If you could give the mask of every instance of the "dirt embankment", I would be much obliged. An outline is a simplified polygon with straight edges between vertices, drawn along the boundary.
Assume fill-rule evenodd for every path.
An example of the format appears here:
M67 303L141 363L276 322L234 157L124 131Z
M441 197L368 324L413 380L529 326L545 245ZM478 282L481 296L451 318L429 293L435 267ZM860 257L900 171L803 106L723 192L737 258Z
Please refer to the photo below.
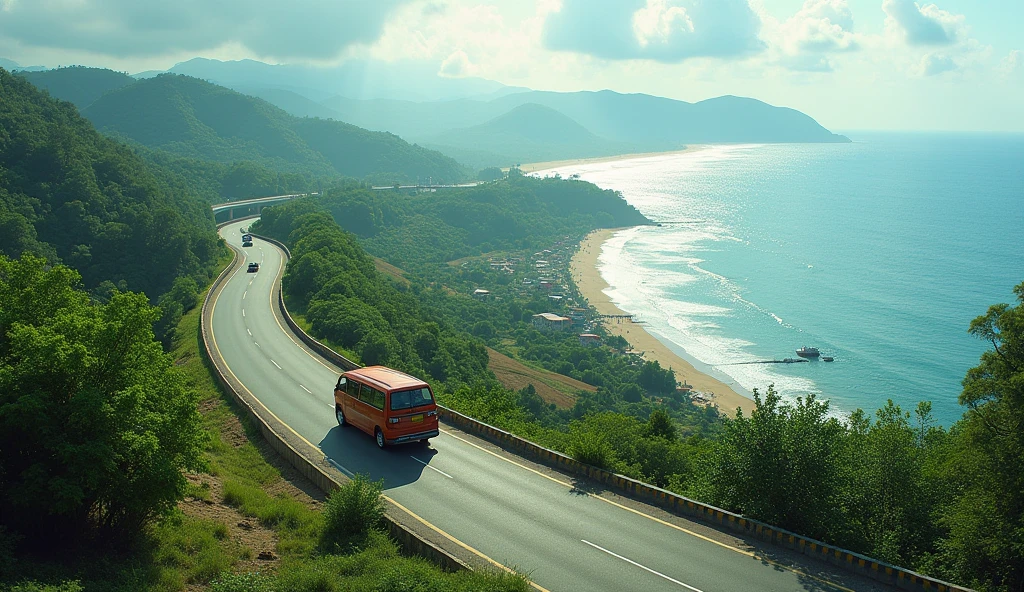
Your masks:
M597 388L588 384L563 375L545 370L534 369L518 361L495 350L488 348L489 362L488 367L506 388L520 390L531 383L540 397L548 403L553 403L561 408L569 408L574 405L576 398L575 394L581 391L595 392Z

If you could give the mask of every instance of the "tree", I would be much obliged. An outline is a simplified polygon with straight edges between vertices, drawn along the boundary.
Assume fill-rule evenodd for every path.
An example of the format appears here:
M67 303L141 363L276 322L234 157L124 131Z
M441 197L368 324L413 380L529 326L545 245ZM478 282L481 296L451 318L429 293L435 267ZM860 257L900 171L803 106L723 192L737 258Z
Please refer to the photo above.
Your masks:
M756 408L748 419L738 410L735 419L727 423L704 468L701 482L696 486L698 498L773 524L816 538L828 538L841 510L841 457L845 427L837 420L828 416L828 404L811 395L796 400L795 404L784 403L771 384L763 397L754 389Z
M897 565L914 565L929 545L929 527L933 505L924 471L925 445L928 439L911 425L910 416L890 399L885 406L877 410L875 423L864 429L856 428L851 431L848 461L852 480L849 484L853 506L849 522L852 532L845 536L872 556ZM929 421L924 415L928 405L919 405L919 424ZM857 426L860 421L854 420L850 423Z
M651 436L663 438L671 441L676 439L677 435L676 426L667 412L662 409L656 409L651 414L648 420L647 431Z
M1014 591L1024 590L1024 282L1013 288L1018 301L1016 306L1001 304L991 306L986 314L971 322L969 333L992 344L992 349L983 353L979 365L967 371L959 401L969 409L954 430L957 437L957 449L954 453L952 482L961 484L960 496L942 513L942 522L949 530L936 564L944 575L981 588Z
M94 535L119 542L133 535L149 520L171 511L187 485L181 471L201 468L205 435L196 406L197 393L187 390L183 380L154 339L152 326L158 314L142 294L114 292L108 304L96 304L78 287L81 280L77 272L63 266L47 267L45 261L28 254L16 261L0 256L0 365L0 503L4 509L0 525L20 534L31 544L71 543Z
M485 182L498 180L504 178L504 172L498 167L488 167L479 171L477 175L477 179Z

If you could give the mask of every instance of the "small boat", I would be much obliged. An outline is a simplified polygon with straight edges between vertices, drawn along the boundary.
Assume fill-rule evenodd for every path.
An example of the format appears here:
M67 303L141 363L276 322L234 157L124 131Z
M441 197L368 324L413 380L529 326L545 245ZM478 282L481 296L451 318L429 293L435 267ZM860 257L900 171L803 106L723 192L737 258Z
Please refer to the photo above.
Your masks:
M820 353L818 349L814 347L809 347L805 346L795 351L797 355L804 358L815 358L819 357Z
M825 362L832 362L834 361L834 357L829 356L825 356L820 359Z

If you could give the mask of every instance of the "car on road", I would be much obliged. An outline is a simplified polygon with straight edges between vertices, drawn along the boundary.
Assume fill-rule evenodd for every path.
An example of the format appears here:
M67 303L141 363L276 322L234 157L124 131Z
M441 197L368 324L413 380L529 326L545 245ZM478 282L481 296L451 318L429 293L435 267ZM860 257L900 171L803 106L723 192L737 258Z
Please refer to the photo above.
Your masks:
M253 243L249 240L247 240L242 242L242 247L249 247L253 246Z
M340 376L334 390L336 419L341 427L350 424L375 437L378 448L383 448L387 445L425 441L439 435L437 406L430 386L424 381L399 371L382 366L370 366L349 371Z
M258 272L259 268L259 263L255 262L252 262L248 264L247 273L253 273Z

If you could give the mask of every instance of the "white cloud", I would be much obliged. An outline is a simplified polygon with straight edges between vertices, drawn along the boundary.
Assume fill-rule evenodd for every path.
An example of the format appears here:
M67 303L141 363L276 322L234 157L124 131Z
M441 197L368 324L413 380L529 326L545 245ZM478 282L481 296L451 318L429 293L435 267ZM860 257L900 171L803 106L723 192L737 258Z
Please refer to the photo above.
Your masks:
M999 70L1008 77L1015 76L1019 76L1024 73L1024 54L1019 50L1011 50L1006 57L1002 59Z
M861 39L853 32L854 24L853 15L846 0L806 0L799 11L781 23L769 17L765 18L765 38L769 41L774 62L790 70L808 72L827 72L833 70L831 57L836 54L855 51L861 48Z
M884 0L882 7L887 16L885 23L886 30L900 37L910 46L941 46L954 44L965 36L965 16L955 15L939 8L934 4L920 5L912 0Z
M544 24L543 43L548 50L580 53L608 60L625 60L642 59L668 63L676 63L694 57L738 58L761 52L765 46L759 37L761 21L747 0L564 0L559 10L551 13Z
M956 61L951 57L940 53L929 53L922 57L920 65L920 73L924 76L933 76L958 69Z
M993 69L992 46L984 44L972 37L965 15L952 13L932 4L919 4L909 0L883 0L883 10L887 15L884 23L883 50L888 51L894 67L902 69L912 75L930 77L951 73L979 75L984 72L991 74Z
M446 78L461 78L477 75L477 68L471 61L465 51L459 49L448 56L442 63L437 74Z
M671 40L674 34L693 34L694 26L684 7L671 5L665 0L648 0L647 5L634 13L633 18L633 32L642 49L653 43L658 44L666 44Z
M250 56L275 59L328 60L335 58L349 46L373 42L378 38L385 21L394 8L409 0L375 0L371 2L324 0L285 2L278 0L180 0L174 2L139 0L1 0L4 15L0 22L0 38L27 48L52 49L121 58L143 58L172 54L206 52L226 45L237 44L246 48Z

